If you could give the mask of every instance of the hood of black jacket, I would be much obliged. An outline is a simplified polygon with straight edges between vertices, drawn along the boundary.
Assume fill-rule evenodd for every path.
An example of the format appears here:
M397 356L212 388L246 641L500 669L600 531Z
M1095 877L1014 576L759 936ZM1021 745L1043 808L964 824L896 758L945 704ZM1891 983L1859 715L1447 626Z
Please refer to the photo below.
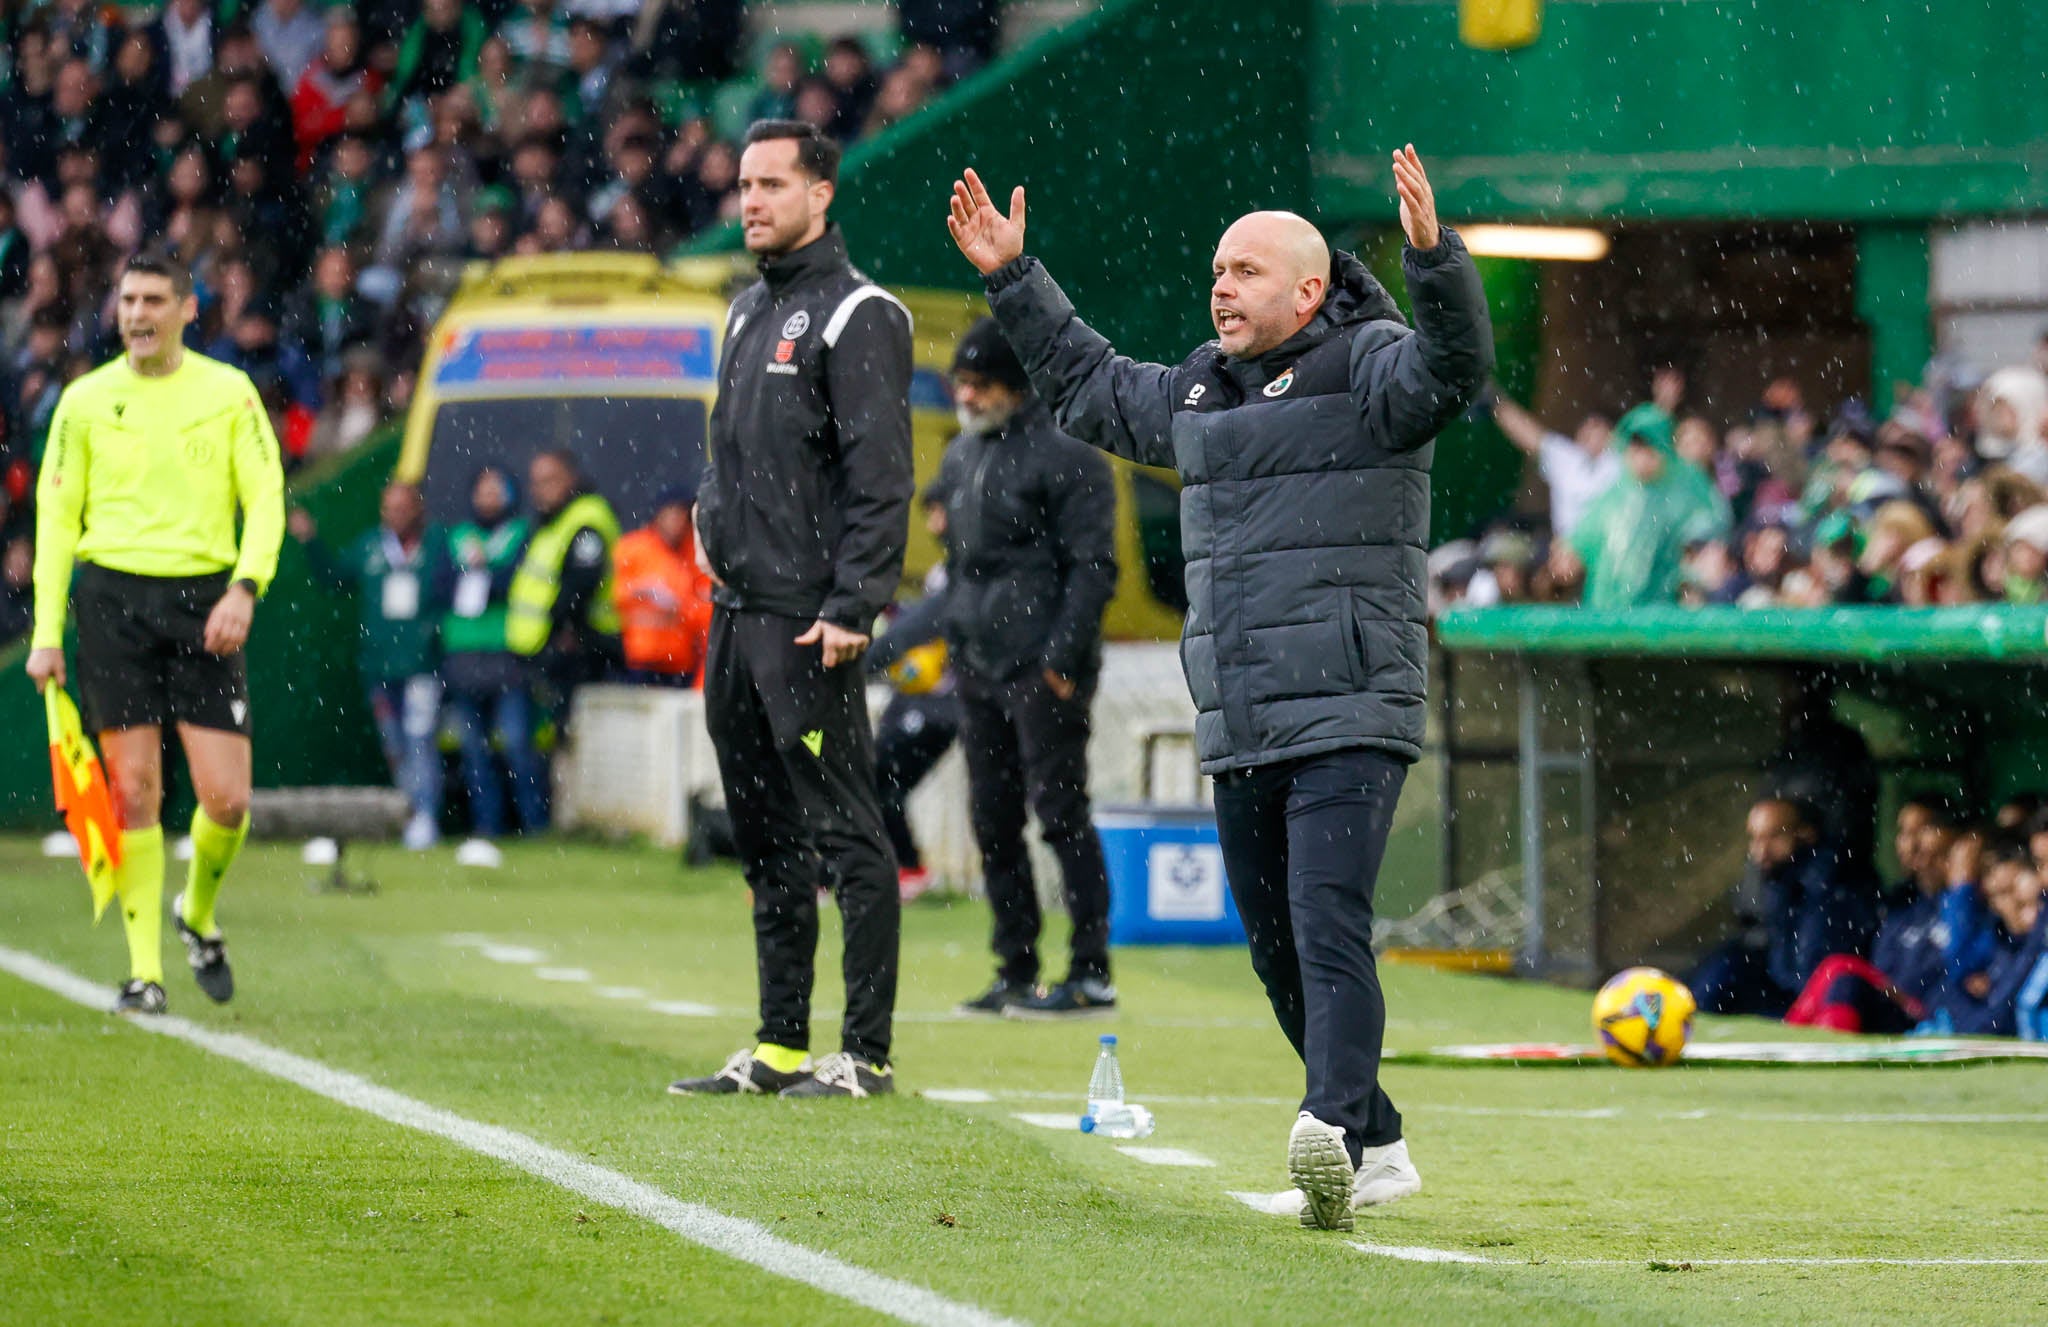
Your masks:
M1333 250L1328 293L1320 309L1302 329L1275 348L1253 358L1235 363L1258 370L1268 382L1321 342L1372 321L1392 321L1406 326L1406 321L1390 293L1353 254Z
M1043 433L1055 427L1050 410L1035 393L1026 393L1009 418L997 429L985 435L991 442L1010 440L1027 444Z

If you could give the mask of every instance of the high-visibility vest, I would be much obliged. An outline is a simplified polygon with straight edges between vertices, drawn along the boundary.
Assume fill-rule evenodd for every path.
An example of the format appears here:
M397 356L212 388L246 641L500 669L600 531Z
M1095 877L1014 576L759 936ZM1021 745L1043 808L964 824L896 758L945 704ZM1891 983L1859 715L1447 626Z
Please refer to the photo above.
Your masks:
M561 573L574 535L584 528L594 528L604 539L607 555L605 572L586 609L586 623L594 632L617 637L620 624L614 600L611 554L620 536L618 521L608 504L597 495L583 495L573 500L534 536L508 590L507 646L517 655L536 656L548 642L554 606L559 594Z

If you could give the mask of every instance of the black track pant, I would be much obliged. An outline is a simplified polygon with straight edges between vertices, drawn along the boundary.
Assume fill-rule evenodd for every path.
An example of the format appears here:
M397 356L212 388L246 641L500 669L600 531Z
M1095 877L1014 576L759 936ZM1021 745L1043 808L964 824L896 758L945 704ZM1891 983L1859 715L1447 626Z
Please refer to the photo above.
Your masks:
M879 720L875 734L877 779L882 815L898 867L909 871L922 867L922 859L905 814L908 797L952 746L959 729L958 702L951 692L941 694L895 695Z
M1084 682L1069 700L1058 699L1035 669L1007 682L990 682L962 669L958 676L962 746L970 781L971 822L983 860L985 884L993 915L993 945L1003 979L1032 984L1039 976L1038 942L1043 921L1025 839L1027 805L1036 812L1045 841L1060 863L1065 902L1073 924L1069 978L1109 978L1109 889L1102 847L1090 817L1086 760L1093 681Z
M1386 1013L1371 945L1374 888L1407 766L1376 750L1354 749L1226 774L1215 781L1215 808L1226 874L1248 937L1252 961L1286 1036L1306 1064L1306 1093L1301 1107L1320 1120L1343 1128L1355 1163L1361 1148L1387 1145L1403 1137L1400 1115L1377 1082Z
M761 1007L760 1041L807 1050L818 921L820 861L843 914L845 1009L840 1048L879 1064L888 1062L899 958L899 898L876 795L872 739L865 707L863 671L857 663L825 670L819 647L793 644L811 622L717 608L709 638L705 694L707 725L717 754L737 849L752 891Z

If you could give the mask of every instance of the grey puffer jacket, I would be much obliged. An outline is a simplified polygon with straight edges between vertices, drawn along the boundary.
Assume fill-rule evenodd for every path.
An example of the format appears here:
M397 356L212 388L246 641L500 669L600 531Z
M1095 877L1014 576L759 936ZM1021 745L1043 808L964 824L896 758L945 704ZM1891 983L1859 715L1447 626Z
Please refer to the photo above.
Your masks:
M1349 254L1333 255L1330 294L1313 320L1285 344L1255 359L1230 360L1210 341L1175 368L1125 359L1083 321L1037 259L1021 257L986 278L991 308L1065 432L1132 461L1176 468L1182 480L1181 521L1189 604L1180 653L1197 714L1196 739L1204 773L1219 774L1348 748L1371 747L1413 761L1423 741L1427 642L1425 583L1433 438L1473 400L1493 368L1492 332L1481 281L1461 240L1446 228L1436 248L1403 254L1418 327L1410 330L1384 288Z

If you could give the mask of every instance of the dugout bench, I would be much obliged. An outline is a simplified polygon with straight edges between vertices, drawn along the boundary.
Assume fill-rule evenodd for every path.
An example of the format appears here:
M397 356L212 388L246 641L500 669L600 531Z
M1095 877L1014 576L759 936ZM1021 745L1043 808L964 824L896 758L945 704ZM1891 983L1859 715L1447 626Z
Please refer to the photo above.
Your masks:
M1518 877L1525 916L1516 969L1526 975L1590 986L1621 967L1645 961L1681 973L1731 925L1725 898L1743 871L1745 811L1762 786L1765 763L1784 748L1801 695L1832 691L1831 714L1866 741L1880 781L1876 834L1880 869L1891 876L1890 820L1900 797L1935 786L1987 811L1995 799L2048 784L2048 608L1654 609L1602 613L1569 606L1451 610L1436 625L1441 681L1435 699L1445 738L1443 849L1447 890Z

